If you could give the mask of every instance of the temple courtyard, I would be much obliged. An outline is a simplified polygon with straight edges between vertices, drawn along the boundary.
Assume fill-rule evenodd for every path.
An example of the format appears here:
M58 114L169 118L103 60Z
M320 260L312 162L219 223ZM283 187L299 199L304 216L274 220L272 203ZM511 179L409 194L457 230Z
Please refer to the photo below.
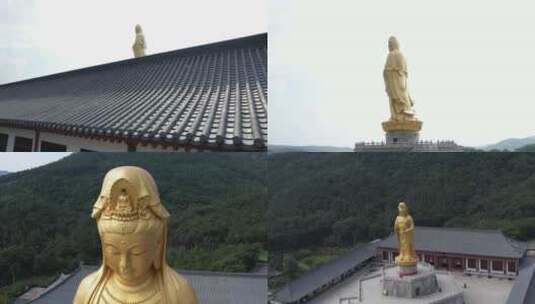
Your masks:
M366 303L387 304L393 303L408 304L413 304L428 303L429 298L425 297L414 299L406 299L381 296L381 287L380 276L370 280L364 281L362 285L363 293L362 301L358 301L359 279L372 276L375 273L365 272L358 272L352 276L308 302L311 304L362 304ZM447 274L444 272L438 272L439 278L439 284L443 290L443 293L452 292L455 290L462 290L465 304L501 304L505 303L514 283L514 280L473 276L468 276L462 273L451 272L447 273L453 277L456 286L443 286L440 276ZM380 274L380 270L376 270L375 274ZM466 288L463 287L466 283Z

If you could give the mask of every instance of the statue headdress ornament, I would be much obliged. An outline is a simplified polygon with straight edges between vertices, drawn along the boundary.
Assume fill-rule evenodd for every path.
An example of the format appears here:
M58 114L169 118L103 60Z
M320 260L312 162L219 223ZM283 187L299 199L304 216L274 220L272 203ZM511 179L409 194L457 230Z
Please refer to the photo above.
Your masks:
M108 172L104 179L102 190L96 202L93 207L92 217L96 220L105 219L115 220L125 222L141 220L148 220L151 218L150 213L154 214L158 219L165 220L169 217L169 213L161 203L159 195L154 181L148 172L143 169L136 167L125 166L116 168Z

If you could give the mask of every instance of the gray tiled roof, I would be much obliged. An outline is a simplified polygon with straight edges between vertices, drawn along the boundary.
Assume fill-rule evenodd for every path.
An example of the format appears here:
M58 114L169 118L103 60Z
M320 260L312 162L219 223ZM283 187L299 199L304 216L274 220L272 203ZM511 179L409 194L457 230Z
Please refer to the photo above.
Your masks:
M121 61L8 84L0 85L0 126L38 129L68 135L124 141L188 146L210 149L249 150L265 150L267 138L267 33L242 38Z
M274 299L283 303L294 302L307 295L336 278L369 259L375 256L376 247L376 243L370 243L353 249L347 253L307 272L295 280L291 281L274 294Z
M35 300L28 303L37 304L50 304L55 303L59 304L68 303L72 303L72 301L76 292L78 285L84 277L97 270L99 267L83 266L78 271L73 274L69 279L67 279L53 289L43 295Z
M520 258L524 255L526 244L509 239L499 230L484 230L436 227L423 227L417 226L414 235L414 243L417 251L421 251L440 252L456 254L481 256L496 257ZM393 233L389 237L379 243L377 247L398 249L398 241Z
M208 304L263 304L267 303L267 274L243 274L221 273L194 271L178 271L185 276L197 292L199 299L199 303Z
M204 304L265 304L267 301L267 274L251 273L229 273L198 271L190 271L176 270L186 278L198 295L199 303ZM89 274L97 270L97 266L81 266L83 267L79 270L63 283L37 299L28 303L35 304L71 304L80 281Z

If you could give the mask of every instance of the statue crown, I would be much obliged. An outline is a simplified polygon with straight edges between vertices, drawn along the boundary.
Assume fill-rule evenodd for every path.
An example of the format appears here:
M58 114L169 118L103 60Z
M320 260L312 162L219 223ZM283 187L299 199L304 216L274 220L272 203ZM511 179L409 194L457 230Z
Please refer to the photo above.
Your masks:
M128 194L125 189L121 189L120 194L116 198L102 197L100 198L104 200L104 206L102 216L107 219L110 219L124 222L135 221L141 219L148 219L149 214L148 209L148 203L150 200L150 196L145 196L140 198L136 200L132 200Z

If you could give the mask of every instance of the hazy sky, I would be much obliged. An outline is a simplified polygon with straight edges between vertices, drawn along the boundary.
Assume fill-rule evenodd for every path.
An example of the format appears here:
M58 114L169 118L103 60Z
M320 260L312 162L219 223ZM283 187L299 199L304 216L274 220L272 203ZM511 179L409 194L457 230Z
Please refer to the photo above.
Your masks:
M384 136L380 123L389 117L388 101L384 88L382 73L387 53L387 40L390 35L397 36L408 63L409 75L408 88L415 102L415 111L424 123L421 139L452 139L463 145L473 146L495 142L510 137L525 137L535 134L535 6L529 1L470 1L460 0L438 1L419 0L397 1L365 1L343 0L333 1L272 0L270 5L269 48L269 84L270 94L269 139L271 144L352 146L357 141L383 140Z
M55 152L40 153L24 152L5 152L0 154L0 170L4 171L15 172L23 170L41 166L46 164L60 159L70 154L71 153Z
M151 54L260 33L267 32L267 0L174 0L170 1L152 0L139 1L103 0L0 0L0 84L103 63L132 58L133 54L131 47L135 37L134 26L138 23L142 25L147 44L147 53Z

